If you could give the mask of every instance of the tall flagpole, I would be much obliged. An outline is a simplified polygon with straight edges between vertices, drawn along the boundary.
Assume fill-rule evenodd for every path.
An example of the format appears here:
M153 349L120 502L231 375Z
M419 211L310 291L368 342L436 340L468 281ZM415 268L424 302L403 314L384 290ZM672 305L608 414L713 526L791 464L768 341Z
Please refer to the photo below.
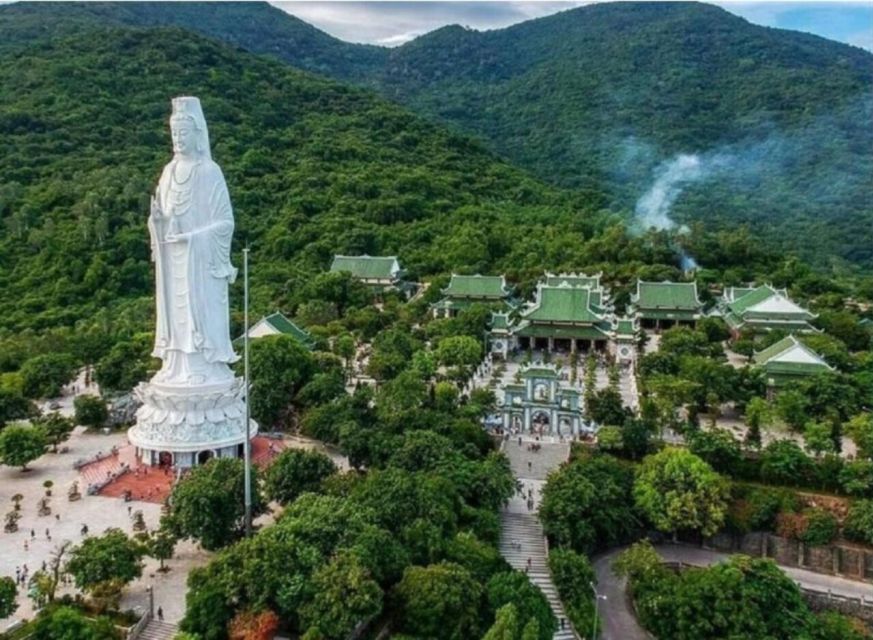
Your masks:
M244 374L245 396L245 430L244 453L244 478L245 532L247 537L251 535L252 527L251 458L250 425L250 409L249 348L249 294L248 267L249 249L247 245L243 250L244 258Z

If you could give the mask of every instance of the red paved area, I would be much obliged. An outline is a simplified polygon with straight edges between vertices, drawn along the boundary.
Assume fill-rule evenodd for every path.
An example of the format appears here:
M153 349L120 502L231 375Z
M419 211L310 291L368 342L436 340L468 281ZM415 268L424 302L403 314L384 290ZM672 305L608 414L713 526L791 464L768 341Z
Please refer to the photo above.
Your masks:
M170 493L175 476L171 469L152 468L141 466L124 474L106 486L99 492L100 496L119 498L123 498L126 491L131 491L131 500L158 503L162 503Z
M268 467L273 461L284 449L288 448L289 444L283 440L260 436L256 436L252 441L252 462L259 467L264 468Z
M136 464L134 447L129 445L120 449L117 455L81 468L84 490L89 484L105 477L108 470L112 474L117 471L126 463L131 470L120 476L99 491L99 495L106 497L123 498L126 492L131 491L131 500L158 503L162 503L171 492L176 475L174 471ZM252 441L252 461L257 467L266 468L289 445L282 440L257 436Z

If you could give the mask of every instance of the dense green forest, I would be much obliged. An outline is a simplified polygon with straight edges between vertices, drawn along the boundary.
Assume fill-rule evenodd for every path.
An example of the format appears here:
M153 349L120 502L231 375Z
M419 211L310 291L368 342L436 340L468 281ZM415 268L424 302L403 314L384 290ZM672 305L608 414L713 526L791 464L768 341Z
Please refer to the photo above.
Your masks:
M547 186L500 161L470 139L444 131L367 92L339 85L176 29L95 31L0 57L0 176L0 208L4 229L0 246L0 301L4 329L41 331L87 320L93 325L150 328L152 278L145 225L148 199L162 165L170 159L169 98L183 93L201 96L210 126L214 156L225 171L236 212L235 263L244 242L252 245L254 311L295 310L313 276L328 267L333 253L398 253L413 276L452 271L506 268L534 278L544 263L618 262L626 240L605 244L596 239L609 218L597 211L600 201L594 194L564 192ZM630 258L651 260L658 250L641 251ZM663 259L673 259L662 245Z
M203 7L192 4L122 3L28 5L24 3L0 9L0 29L7 35L0 47L17 48L42 35L73 32L95 22L142 25L175 24L256 52L272 55L300 68L374 88L420 113L481 137L490 149L555 185L604 191L613 210L628 215L662 163L679 153L698 153L703 167L701 179L689 184L673 208L679 222L704 221L709 227L728 228L744 222L777 250L799 250L819 267L873 266L873 214L870 177L873 173L873 131L867 124L873 117L873 56L862 50L802 33L757 27L719 8L701 3L609 3L584 7L494 31L478 32L451 25L392 50L342 42L269 5L225 3Z
M171 153L168 121L172 96L199 95L209 125L213 156L225 173L236 215L232 261L240 267L242 247L251 246L253 317L281 310L312 334L313 352L288 335L251 342L252 415L263 430L293 430L337 448L353 468L342 475L323 454L285 451L255 484L255 514L268 499L284 506L274 523L243 539L242 463L224 458L201 466L179 483L153 537L130 539L115 531L85 538L66 565L79 591L93 597L99 586L85 575L91 554L135 566L143 553L172 563L174 540L192 539L216 554L189 576L182 638L222 640L233 630L264 623L306 640L349 637L362 620L402 638L549 640L559 624L542 592L500 558L498 510L518 488L508 463L481 424L498 406L492 389L459 390L481 362L490 309L476 303L453 318L434 318L431 309L451 273L502 273L524 299L545 271L599 271L621 313L637 280L681 279L679 251L697 256L700 299L709 306L724 285L769 281L818 313L814 323L828 333L809 338L838 372L806 381L769 407L762 372L728 365L722 348L728 329L715 317L661 334L658 351L640 360L640 415L622 406L617 367L609 367L609 386L596 392L597 358L586 359L586 412L601 428L596 454L609 451L624 460L578 458L551 477L542 515L553 548L549 566L573 622L588 630L596 605L588 593L595 576L584 554L635 540L643 527L715 531L725 523L752 527L751 518L726 520L728 499L746 497L746 483L770 482L858 497L845 529L852 541L869 543L873 438L870 334L859 319L872 313L873 277L815 270L797 256L781 253L749 226L694 223L686 234L627 232L631 207L616 201L606 178L560 186L505 161L487 144L394 104L375 91L312 73L177 26L96 26L92 18L122 10L113 5L13 7L1 11L0 54L0 463L23 467L69 436L75 421L37 413L32 400L55 397L83 363L94 363L94 377L108 398L77 397L75 423L99 427L108 419L106 400L149 377L153 319L153 279L146 226L150 193ZM389 291L374 305L373 291L346 273L326 272L334 253L396 254L411 280L431 285L412 301ZM700 496L661 488L658 469L671 467L672 449L657 454L664 429L686 434L691 452L676 459L713 490L705 522L675 521L660 512L683 514L661 496L701 505ZM759 430L745 443L698 427L730 402ZM201 24L217 30L231 14L246 35L258 32L243 5L210 6ZM778 420L803 433L809 457L795 443L762 445L761 432ZM68 609L48 606L37 616L35 639L72 626ZM318 66L340 65L344 54L304 24ZM845 430L864 458L844 462L834 453ZM241 281L231 291L232 333L241 333ZM824 515L780 506L779 513L808 527ZM741 584L725 590L712 575L721 602L742 603ZM664 578L674 601L695 589ZM128 23L160 8L130 4ZM835 618L836 631L813 636L844 640L846 620ZM347 392L354 372L379 381ZM134 566L110 586L119 590L142 570ZM798 605L806 627L818 630L819 619ZM759 573L770 585L781 575L768 564ZM733 346L747 356L755 344L746 336ZM70 22L40 19L77 11ZM254 4L251 15L280 13ZM732 477L734 497L716 472ZM285 39L278 22L269 41ZM193 21L190 5L177 14Z
M51 40L35 38L30 46L0 53L0 212L4 232L0 241L0 310L4 337L0 370L14 371L33 353L61 350L74 353L80 361L96 361L121 337L152 329L152 280L145 223L148 199L161 167L170 158L169 97L188 93L201 96L210 126L214 156L225 171L236 213L235 263L245 242L252 245L253 313L296 313L300 305L318 296L313 278L328 267L333 253L397 254L413 280L455 272L503 272L526 295L544 269L600 270L625 301L634 278L680 278L673 239L662 233L632 237L601 191L555 188L499 160L480 143L419 118L366 90L352 88L178 29L91 28L85 32ZM821 279L791 257L767 251L760 240L743 227L716 233L697 225L683 242L706 268L699 275L706 282L738 283L762 278L799 289L802 296L863 291L869 284ZM239 282L231 298L236 307L240 299Z

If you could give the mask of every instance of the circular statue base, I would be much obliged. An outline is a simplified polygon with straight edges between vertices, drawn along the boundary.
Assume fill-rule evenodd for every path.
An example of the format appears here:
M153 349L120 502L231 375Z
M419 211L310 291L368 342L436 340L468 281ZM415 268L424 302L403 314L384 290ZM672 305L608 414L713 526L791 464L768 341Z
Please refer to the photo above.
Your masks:
M142 382L135 388L134 394L142 403L136 414L136 424L128 432L128 439L137 449L137 457L142 463L152 466L158 465L185 468L201 464L212 458L242 457L244 443L246 438L244 381L240 378L232 378L226 381L201 385L166 385L154 382ZM254 437L258 430L257 424L251 419L249 437Z

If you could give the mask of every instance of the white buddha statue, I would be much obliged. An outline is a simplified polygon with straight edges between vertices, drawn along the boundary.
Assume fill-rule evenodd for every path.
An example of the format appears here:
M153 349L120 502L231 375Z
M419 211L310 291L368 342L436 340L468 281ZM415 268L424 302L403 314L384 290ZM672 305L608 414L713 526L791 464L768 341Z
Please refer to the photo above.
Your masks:
M230 264L230 251L234 222L228 191L221 169L212 161L206 124L199 100L195 97L180 97L172 100L171 127L174 157L164 168L153 199L148 225L151 238L152 257L156 267L156 291L157 323L153 355L163 360L163 366L153 379L154 384L199 385L224 382L234 378L228 365L238 359L232 347L229 331L228 286L235 279L236 269Z

